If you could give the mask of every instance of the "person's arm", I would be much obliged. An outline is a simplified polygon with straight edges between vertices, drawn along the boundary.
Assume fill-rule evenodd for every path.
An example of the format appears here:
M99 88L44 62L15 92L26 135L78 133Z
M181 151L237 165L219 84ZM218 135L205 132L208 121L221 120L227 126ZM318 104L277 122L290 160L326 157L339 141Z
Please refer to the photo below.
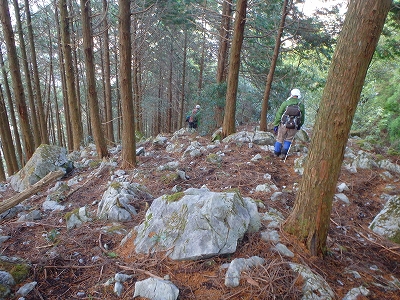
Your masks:
M279 125L283 114L286 108L286 101L282 103L275 116L274 122L273 124L274 126L278 126Z
M305 118L305 107L303 103L300 103L301 118L300 122L301 121L300 127L301 126L304 124Z

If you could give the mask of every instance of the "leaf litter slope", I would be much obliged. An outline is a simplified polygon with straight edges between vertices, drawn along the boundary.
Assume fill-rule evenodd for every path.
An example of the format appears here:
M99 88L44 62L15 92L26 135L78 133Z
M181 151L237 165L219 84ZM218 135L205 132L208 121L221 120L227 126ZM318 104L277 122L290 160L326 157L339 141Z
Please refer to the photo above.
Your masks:
M2 235L9 235L10 239L2 244L2 255L20 257L30 262L32 267L29 277L16 288L28 282L37 281L37 286L25 299L132 299L135 282L150 277L169 278L180 290L180 299L300 299L303 281L286 266L288 261L304 264L323 277L334 291L337 299L341 299L352 288L362 286L368 288L371 294L364 299L399 299L399 287L392 284L394 277L400 279L400 247L368 230L368 226L384 204L380 197L389 183L384 181L377 170L359 170L355 175L343 169L338 182L347 182L351 189L346 194L350 200L350 206L335 200L333 206L328 241L328 255L324 257L310 257L304 247L293 238L281 231L281 240L295 255L293 259L288 259L271 250L272 244L261 240L259 233L248 234L239 242L237 251L231 255L222 256L196 261L171 261L163 253L144 255L137 255L131 246L120 246L120 242L130 229L142 222L146 210L151 203L139 199L131 203L139 213L132 221L120 224L95 219L78 228L66 231L64 218L66 212L86 205L92 213L96 212L98 202L109 184L111 174L116 170L109 167L101 169L89 168L74 170L64 181L80 175L82 179L63 202L67 207L65 212L45 213L42 219L30 224L17 222L17 218L4 220L1 225ZM278 209L285 217L291 212L295 198L294 186L302 177L294 172L293 164L296 154L289 156L286 162L275 158L272 153L257 146L250 147L247 143L222 144L211 152L223 151L225 155L220 164L208 163L205 155L180 161L181 167L189 178L185 180L169 180L167 175L172 171L158 171L157 167L168 162L181 159L182 153L167 153L164 146L156 146L149 142L143 145L150 156L138 157L138 168L127 172L130 181L145 185L154 197L172 193L171 189L177 184L183 189L191 187L199 188L204 185L215 192L236 189L243 195L264 204L265 208L258 208L261 213L270 208ZM240 284L237 288L229 288L224 285L225 270L220 267L236 258L246 258L257 255L266 259L265 265L242 273ZM271 179L279 189L285 193L285 201L270 201L271 193L255 192L255 186L265 183L265 173L271 174ZM118 298L113 292L113 284L104 284L118 272L133 275L124 285L123 294ZM25 202L32 209L39 209L46 197L48 186ZM204 146L210 144L210 137L185 134L178 141L186 146L195 139ZM391 184L396 186L391 192L399 194L400 186L397 175ZM256 162L249 161L258 153L262 158ZM14 194L9 190L3 194L3 200ZM349 270L358 272L362 278L355 277ZM113 159L120 165L120 158L117 154Z

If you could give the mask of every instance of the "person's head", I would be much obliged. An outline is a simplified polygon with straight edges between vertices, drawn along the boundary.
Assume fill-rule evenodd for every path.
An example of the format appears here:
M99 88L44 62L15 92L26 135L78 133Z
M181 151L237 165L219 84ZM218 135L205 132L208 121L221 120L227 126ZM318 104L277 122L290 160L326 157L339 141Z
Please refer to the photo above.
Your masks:
M196 105L195 108L195 109L199 110L200 109L200 105Z
M292 89L291 92L291 97L295 97L300 99L301 97L301 95L300 90L295 88L296 89Z

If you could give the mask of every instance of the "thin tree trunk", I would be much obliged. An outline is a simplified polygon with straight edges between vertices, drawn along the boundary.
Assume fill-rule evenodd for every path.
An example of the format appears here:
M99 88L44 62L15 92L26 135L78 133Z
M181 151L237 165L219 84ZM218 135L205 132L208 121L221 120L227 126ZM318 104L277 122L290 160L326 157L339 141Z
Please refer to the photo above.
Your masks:
M169 65L168 86L168 100L167 107L166 112L167 110L166 118L167 118L166 122L167 128L167 132L172 132L172 117L173 97L173 50L174 52L172 38L170 41Z
M362 1L351 1L347 12L342 30L340 34L331 64L315 124L307 161L293 209L284 226L285 230L295 235L300 241L304 243L312 255L326 254L326 243L330 222L332 202L341 168L345 149L353 119L360 97L367 71L373 55L388 12L391 6L392 0L364 0Z
M70 118L70 122L72 135L72 143L73 150L79 150L81 144L83 140L83 131L81 119L80 110L79 100L76 95L73 59L72 60L71 41L69 27L69 21L66 0L60 0L59 5L60 13L60 17L61 35L63 52L64 62L65 77L68 97L68 102Z
M136 166L136 152L135 129L134 111L133 107L132 94L131 55L131 51L130 12L130 0L119 0L119 32L120 54L120 90L121 94L122 116L122 168L131 168Z
M104 65L104 90L105 100L104 98L105 106L105 111L106 133L107 139L110 145L113 145L115 142L113 127L112 101L111 85L111 81L110 58L109 38L108 25L107 17L104 17L104 34L103 32L104 45L103 58L104 62L103 67ZM106 16L108 10L107 7L107 0L103 0L103 12Z
M25 96L23 86L17 54L16 47L14 41L14 35L12 28L11 19L7 0L0 0L0 15L2 26L4 39L6 44L12 80L15 99L21 127L21 132L23 137L25 154L27 161L33 154L35 149L31 126L30 125L28 111L26 104Z
M18 171L18 167L17 158L15 154L15 151L8 119L6 107L3 94L2 86L0 84L0 135L2 143L3 149L3 154L6 164L8 174L11 175Z
M260 119L260 131L267 131L267 122L268 102L272 84L275 71L279 54L281 43L281 39L283 32L287 15L289 11L288 6L288 0L284 0L283 4L282 9L281 21L278 29L273 55L271 60L271 64L268 75L267 74L266 86L263 97L261 114Z
M96 146L97 153L100 159L101 158L109 156L106 143L103 132L102 127L97 96L95 76L95 68L93 54L93 45L91 34L90 15L89 17L90 7L90 2L87 0L80 0L82 20L83 45L84 49L85 57L86 77L88 94L87 94L89 106L89 110L91 118L91 125L94 139Z
M219 32L220 40L218 52L217 73L216 79L217 84L221 85L226 82L228 69L229 38L230 34L231 24L232 4L232 0L224 0L222 6L222 17L221 24ZM224 113L224 106L222 100L220 104L217 102L214 108L214 120L217 127L221 127L223 123ZM223 93L225 89L218 87L217 101L219 101L225 96Z
M33 92L31 76L28 61L25 44L20 17L20 11L19 6L17 0L13 0L14 9L15 13L15 18L17 26L19 39L19 46L21 50L22 59L22 63L25 75L26 85L28 97L28 101L30 109L30 116L33 132L34 143L36 149L40 145L41 141L40 130L39 126L38 119L34 97Z
M187 60L188 36L188 32L187 28L185 28L184 33L184 47L183 51L182 72L182 78L180 98L181 99L179 103L179 112L178 127L180 128L185 125L184 124L184 109L185 97L186 77L186 70Z
M27 20L27 24L29 41L30 46L32 63L34 80L36 93L36 99L38 114L41 136L41 143L49 144L49 140L47 132L47 127L42 98L41 91L37 61L32 25L31 16L29 5L29 0L24 0L25 8L25 12Z
M1 150L0 153L0 182L5 182L6 180L6 176L4 168L3 161L1 155Z
M222 130L222 136L225 137L235 132L235 122L236 102L238 83L239 72L240 66L240 57L241 49L243 41L246 15L247 4L247 0L238 0L237 4L235 21L233 38L230 57L230 61L227 85L227 92L226 97L225 112Z
M65 126L66 142L64 137L63 145L68 149L72 151L73 148L72 131L70 120L70 116L68 102L67 84L66 83L65 73L64 63L63 65L64 58L63 54L62 47L58 47L59 68L60 72L62 89L62 95L64 112ZM57 39L58 45L62 45L61 36L61 29L59 19L58 7L56 1L58 0L55 0L54 3L55 16L57 32ZM55 90L54 73L53 75L53 79L54 93L56 94ZM54 100L57 101L56 95ZM61 127L58 128L61 130Z
M11 92L7 77L6 70L4 63L4 61L1 49L0 50L0 66L2 70L3 79L6 95L8 105L10 114L12 129L13 127L14 140L17 152L17 160L19 164L18 163L17 170L24 164L22 147L21 145L20 134L19 134L17 122L15 114L14 106L12 100Z

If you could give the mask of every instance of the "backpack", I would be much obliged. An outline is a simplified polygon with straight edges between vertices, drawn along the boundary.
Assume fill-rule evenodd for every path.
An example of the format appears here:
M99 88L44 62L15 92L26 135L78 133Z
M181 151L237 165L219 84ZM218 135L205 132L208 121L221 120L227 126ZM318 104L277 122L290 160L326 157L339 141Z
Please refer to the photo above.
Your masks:
M197 121L197 112L198 112L197 110L193 110L191 114L188 117L188 122L192 123L196 123Z
M297 128L300 124L301 120L301 112L299 104L293 104L288 106L287 105L286 109L281 118L281 122L285 127L289 129L293 129Z

